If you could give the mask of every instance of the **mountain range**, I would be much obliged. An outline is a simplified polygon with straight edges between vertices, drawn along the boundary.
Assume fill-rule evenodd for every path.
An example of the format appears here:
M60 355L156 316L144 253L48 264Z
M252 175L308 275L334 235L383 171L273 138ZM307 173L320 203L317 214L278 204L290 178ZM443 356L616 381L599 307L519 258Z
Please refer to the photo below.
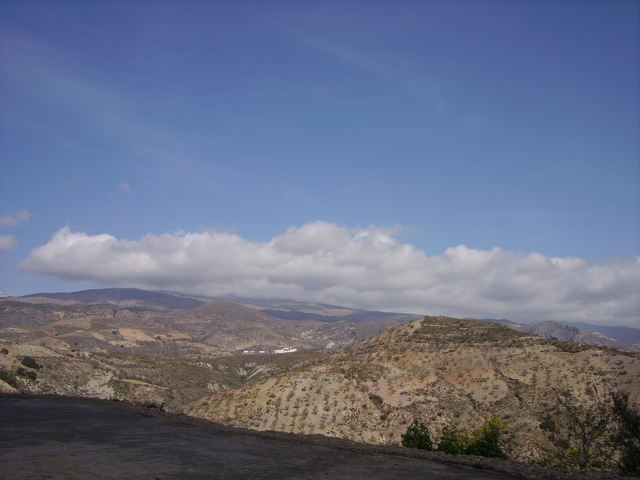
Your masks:
M506 320L492 321L365 311L330 305L282 300L218 299L133 289L105 289L70 293L48 293L0 299L0 392L67 395L119 400L244 428L338 437L371 444L397 445L414 420L427 425L433 440L440 441L452 424L478 430L493 415L505 423L508 457L518 461L539 463L558 457L562 444L552 439L562 428L549 421L558 405L575 405L575 412L596 412L609 395L622 391L635 406L640 400L640 356L635 345L622 343L598 333L554 322L523 326Z
M329 305L278 300L224 299L208 299L161 292L150 292L133 288L121 289L112 288L71 293L45 293L0 299L0 337L10 340L52 342L67 339L70 346L80 350L97 349L104 351L134 351L143 353L199 355L211 352L213 347L229 352L252 351L271 351L285 347L294 348L342 348L420 316L361 310ZM29 330L7 327L30 326Z
M609 326L597 325L581 322L572 322L568 321L563 323L552 321L533 322L526 324L520 324L504 319L488 319L480 319L480 320L503 324L508 327L538 334L546 338L556 338L567 341L587 343L597 345L605 345L617 348L630 348L634 349L633 345L640 344L640 328L627 327L621 326ZM587 336L591 333L597 333L607 338L595 336ZM610 344L610 340L614 340L624 345Z
M44 293L0 299L0 308L8 302L58 305L77 309L78 305L111 305L148 319L155 313L155 319L164 325L167 321L160 321L160 316L167 315L174 326L183 323L195 324L195 318L188 319L189 311L213 301L226 302L262 313L263 317L251 319L252 313L236 311L230 316L236 319L242 318L248 325L252 322L265 323L272 329L280 330L272 339L286 344L287 335L293 335L289 342L300 348L310 347L341 348L404 323L422 317L418 315L363 310L319 303L300 302L280 299L252 299L233 297L212 298L168 292L154 292L131 288L106 288L67 293ZM499 323L518 330L537 334L543 337L633 351L640 351L640 328L616 326L603 326L581 323L547 321L527 324L516 323L505 319L479 319L485 321ZM232 322L226 329L227 340L220 339L226 350L276 348L274 343L261 347L258 342L247 344L247 335L241 334L242 340L229 343L230 327L232 331L237 327ZM13 313L6 310L0 312L0 328ZM216 317L218 322L223 322L224 315ZM212 343L211 336L206 343ZM199 314L194 309L193 316ZM174 315L182 320L174 320ZM284 334L282 329L287 330L288 334ZM218 334L223 335L221 329Z

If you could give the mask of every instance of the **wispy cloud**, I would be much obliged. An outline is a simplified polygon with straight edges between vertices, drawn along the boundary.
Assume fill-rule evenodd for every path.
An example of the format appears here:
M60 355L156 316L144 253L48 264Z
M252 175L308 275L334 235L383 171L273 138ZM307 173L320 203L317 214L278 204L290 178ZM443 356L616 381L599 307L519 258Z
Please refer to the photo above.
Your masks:
M107 285L135 286L154 289L169 289L215 296L229 294L252 297L283 297L340 304L363 308L458 316L509 318L516 321L543 320L587 321L636 326L640 309L640 257L617 259L596 263L577 258L551 258L538 253L524 255L495 248L486 251L460 246L448 248L443 254L430 257L410 244L400 243L394 236L399 230L374 227L349 229L318 220L300 227L294 227L266 242L254 242L232 233L213 231L156 235L148 235L136 241L121 240L107 234L90 236L65 227L54 234L50 242L32 251L19 267L26 271L50 275L63 280L88 280Z
M112 197L117 197L123 194L130 195L131 195L133 190L129 183L128 182L125 182L118 184L115 191L108 194Z
M159 127L158 123L140 111L138 98L132 99L117 88L99 80L65 52L27 37L10 36L3 39L6 54L3 60L3 83L24 94L38 105L52 105L67 116L78 120L79 128L85 129L92 135L99 135L120 146L125 160L140 168L141 172L154 180L173 184L182 177L183 163L197 164L204 163L204 158L210 159L211 153L195 145L194 137ZM83 137L74 130L72 136L65 138L65 133L53 132L45 120L40 125L37 119L31 119L23 127L62 144L67 149L73 144L74 149L92 149L87 145L78 145L75 139ZM128 183L122 183L117 189L126 193ZM17 117L17 122L27 122L23 117Z
M118 189L126 193L126 194L130 194L132 193L132 189L127 181L118 185Z
M373 49L363 50L338 39L312 34L307 31L299 30L289 30L289 32L310 49L333 58L347 65L360 69L410 93L416 95L427 103L428 107L424 112L432 115L440 113L447 108L441 90L441 85L432 78L419 77L403 68L391 57Z
M30 218L36 214L23 210L16 213L8 212L7 214L0 216L0 227L9 227L16 226L22 223L29 221Z
M17 238L13 235L0 235L0 253L12 250L16 248L18 244Z
M81 116L86 127L99 129L111 133L124 133L129 126L128 122L133 114L126 101L109 89L87 79L85 72L62 52L30 38L19 36L10 36L3 39L5 56L3 60L3 72L4 80L7 84L26 92L33 98L63 107L66 111L73 112Z

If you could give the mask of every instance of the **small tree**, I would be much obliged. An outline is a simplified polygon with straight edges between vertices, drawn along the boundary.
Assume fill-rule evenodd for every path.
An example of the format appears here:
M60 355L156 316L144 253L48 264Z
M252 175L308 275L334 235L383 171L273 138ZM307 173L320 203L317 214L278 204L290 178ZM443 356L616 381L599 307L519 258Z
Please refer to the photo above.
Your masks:
M415 448L429 451L433 450L433 444L428 429L423 423L416 419L415 419L412 425L410 426L405 434L401 435L402 441L402 445L409 448Z
M486 424L470 433L462 431L454 420L442 430L442 437L438 446L438 450L445 453L457 455L464 454L506 459L507 457L502 448L502 438L505 432L506 428L504 424L498 416L495 415L486 420Z
M617 392L612 394L614 419L618 421L619 427L616 439L622 450L622 455L620 461L620 469L626 474L640 477L640 411L637 406L631 404L628 393Z
M448 454L457 455L464 454L469 443L469 437L467 433L460 430L456 422L453 421L443 429L441 439L438 445L438 450Z
M465 452L469 454L494 458L506 459L507 457L502 447L502 438L506 430L505 425L496 414L487 420L484 426L477 429L472 433L469 444Z
M612 439L617 426L611 419L612 409L611 405L600 400L590 404L582 404L570 391L567 390L558 395L556 404L549 410L540 425L542 429L547 431L553 446L546 459L540 463L544 465L572 469L606 469L614 467L617 447Z

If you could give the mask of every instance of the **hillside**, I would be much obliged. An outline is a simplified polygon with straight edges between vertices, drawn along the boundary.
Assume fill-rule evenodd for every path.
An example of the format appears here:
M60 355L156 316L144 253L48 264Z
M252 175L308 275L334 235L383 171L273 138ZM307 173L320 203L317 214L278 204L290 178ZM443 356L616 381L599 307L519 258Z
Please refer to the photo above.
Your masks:
M181 411L183 405L210 393L237 387L270 376L296 364L325 355L316 345L337 349L396 326L398 322L392 319L376 323L324 322L313 320L290 321L271 317L254 308L223 301L212 301L187 310L162 311L173 303L164 294L147 296L141 291L108 290L104 294L94 291L54 298L55 303L44 303L48 297L42 294L23 301L13 298L0 300L0 372L0 391L28 393L48 393L122 399L145 405L161 405L170 411ZM132 302L132 296L147 301L146 307L124 308L118 304ZM283 347L295 347L300 351L284 355L268 354ZM31 369L22 363L25 357L33 357L42 369ZM267 352L261 355L232 355L246 349ZM114 303L91 303L108 300Z
M318 350L307 350L286 355L232 355L227 352L214 356L204 356L193 358L163 356L124 352L102 352L88 353L62 349L57 344L45 346L24 343L13 344L0 341L0 393L49 394L98 398L125 401L144 406L179 413L185 405L211 393L239 387L287 370L292 366L319 359L326 354Z
M418 315L362 310L333 305L278 299L253 299L234 297L210 298L166 292L154 292L131 288L106 288L67 293L45 293L0 299L0 328L15 324L32 325L52 321L51 312L62 312L69 309L102 316L122 315L121 310L144 315L148 317L153 313L162 324L167 324L169 318L175 315L182 316L185 312L213 301L221 301L243 306L263 314L273 323L273 318L288 321L279 325L293 335L317 348L342 348L403 323L422 318ZM640 351L640 329L634 328L548 322L533 324L518 324L508 320L482 319L482 321L496 322L523 331L527 331L548 338L555 338L576 343L585 343L631 351ZM26 305L16 313L8 311L4 306L13 302L32 305L30 312ZM240 316L250 318L246 312ZM238 346L245 343L237 339Z
M513 329L514 325L439 317L426 317L405 323L394 317L377 322L347 321L355 314L349 309L319 305L309 305L311 318L283 319L264 314L280 303L273 301L261 306L216 300L185 309L169 309L170 301L162 296L158 305L139 292L106 292L111 303L91 303L108 299L102 295L81 293L86 303L57 298L56 303L46 303L44 294L24 302L14 298L0 300L0 392L68 395L121 400L250 429L323 435L379 445L396 445L414 419L424 422L436 444L454 423L470 430L481 427L489 416L496 415L507 424L508 456L524 462L542 462L559 452L557 439L575 420L571 415L551 421L561 405L573 405L577 418L599 410L612 391L628 392L635 403L640 397L640 364L639 355L548 338ZM540 333L574 341L590 337L578 328L548 322ZM124 308L133 295L146 299L147 304ZM296 347L299 351L283 355L269 353L283 347ZM284 303L281 310L305 308L298 304ZM603 432L592 438L609 438Z
M565 324L578 327L586 331L600 333L608 337L623 343L640 344L640 322L637 328L618 326L608 326L594 325L589 323L575 322L564 322Z
M106 304L115 305L135 311L165 311L190 309L206 303L205 300L182 295L148 291L134 288L107 288L103 289L95 289L66 293L42 293L13 298L25 303L42 303L63 305L82 304L88 305L93 304Z
M568 325L551 321L547 321L531 325L519 325L514 328L521 331L535 334L545 338L555 338L561 341L566 341L574 343L581 343L630 351L640 351L640 344L629 342L622 342L604 335L598 332L585 330L576 326ZM633 336L628 338L633 341ZM627 330L634 330L630 328Z
M217 300L177 314L168 319L168 325L189 335L197 341L207 344L216 346L231 352L246 350L261 351L272 350L284 347L311 348L311 344L294 333L288 328L286 321L274 318L250 308L230 302Z
M391 319L375 322L364 322L301 320L283 320L269 316L254 308L225 301L214 301L189 309L162 311L170 303L162 294L160 304L148 303L144 309L139 306L126 308L117 304L114 295L107 292L114 303L91 303L73 302L68 299L61 303L43 303L47 298L44 294L22 301L23 296L0 300L0 340L16 343L56 344L63 349L73 349L85 352L122 352L191 357L216 354L217 349L229 352L248 350L268 352L285 347L335 349L350 345L398 325L399 321ZM108 300L92 291L90 296L80 295L86 300ZM120 296L124 303L130 302L124 294Z
M286 320L316 320L324 322L334 322L369 323L389 319L393 319L401 323L421 318L421 315L384 312L349 308L345 307L320 303L300 302L278 299L251 299L229 298L227 300L257 309L270 316Z
M254 299L235 297L224 297L216 298L165 292L150 291L133 288L105 288L66 293L41 293L15 297L5 297L5 300L27 303L65 305L81 304L86 305L103 304L112 305L138 312L152 311L157 312L166 312L192 309L215 300L220 300L245 306L260 311L269 316L286 320L319 321L325 323L344 321L355 323L374 323L382 320L393 319L402 322L414 320L422 316L416 315L355 309L341 306L279 299Z
M166 356L189 357L221 355L230 353L221 348L200 342L185 333L167 326L165 317L147 313L141 314L112 305L89 305L75 304L69 305L35 304L4 300L0 304L0 342L15 344L31 344L55 349L61 352L79 351L89 353L135 353Z
M334 354L322 361L275 376L253 385L208 396L186 406L185 413L235 426L264 430L330 435L373 444L399 444L400 436L416 417L428 425L433 438L438 439L444 427L454 421L469 428L480 426L488 415L496 414L506 421L512 441L509 446L511 458L524 461L538 461L550 447L548 436L539 426L549 408L566 389L585 405L593 404L605 391L620 389L628 391L636 401L639 393L640 363L637 354L623 354L600 348L552 341L492 323L437 317L425 317L376 336Z

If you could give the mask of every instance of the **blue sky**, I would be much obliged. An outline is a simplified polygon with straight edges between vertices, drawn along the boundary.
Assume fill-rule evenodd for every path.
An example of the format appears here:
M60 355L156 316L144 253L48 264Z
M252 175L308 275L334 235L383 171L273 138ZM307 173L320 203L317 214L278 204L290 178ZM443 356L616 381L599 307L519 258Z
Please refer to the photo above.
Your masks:
M280 296L367 308L522 320L570 320L637 326L640 322L640 8L638 2L343 1L8 2L0 2L0 66L0 291L13 295L112 286L170 289L211 295Z

